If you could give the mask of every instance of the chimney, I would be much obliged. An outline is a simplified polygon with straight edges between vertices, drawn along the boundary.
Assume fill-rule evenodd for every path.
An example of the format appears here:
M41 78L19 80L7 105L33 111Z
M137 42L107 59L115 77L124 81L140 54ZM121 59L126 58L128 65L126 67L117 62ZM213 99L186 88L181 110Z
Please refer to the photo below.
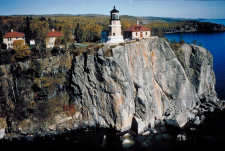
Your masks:
M139 25L139 21L136 21L136 24Z
M52 29L52 31L55 31L55 29Z
M11 32L13 32L13 29L11 29Z

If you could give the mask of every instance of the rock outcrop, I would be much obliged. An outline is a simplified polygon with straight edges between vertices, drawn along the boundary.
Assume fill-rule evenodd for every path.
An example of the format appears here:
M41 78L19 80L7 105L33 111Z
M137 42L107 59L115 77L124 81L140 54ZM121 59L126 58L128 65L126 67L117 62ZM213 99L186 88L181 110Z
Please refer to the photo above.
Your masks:
M210 52L204 48L193 45L183 45L182 48L174 52L169 45L164 39L145 39L138 42L126 44L123 46L117 46L113 48L111 57L104 57L103 54L108 51L105 47L98 51L97 55L87 54L75 57L71 70L70 101L74 103L76 110L80 112L84 121L105 127L112 127L118 130L123 131L130 129L132 125L140 125L144 130L148 127L154 127L154 123L155 119L163 119L167 116L172 117L183 117L167 119L169 121L181 118L182 124L177 120L178 126L183 126L188 121L184 118L192 119L196 117L192 112L195 108L199 109L200 104L210 102L216 105L219 100L215 91L215 77L212 65L213 58Z
M73 57L68 54L47 58L42 60L30 61L8 65L0 66L0 96L1 94L0 109L1 114L0 121L0 138L4 137L5 133L13 132L16 133L28 134L41 131L69 130L82 127L93 126L107 127L114 128L122 132L130 129L139 134L149 130L152 133L158 133L153 129L156 123L166 123L180 127L184 126L188 121L199 124L203 119L198 115L206 111L212 111L217 108L219 104L223 106L225 102L220 102L215 91L215 76L213 70L213 57L209 51L199 46L185 44L178 50L172 50L167 42L163 39L143 39L138 42L134 42L114 47L105 46L94 52L88 51Z

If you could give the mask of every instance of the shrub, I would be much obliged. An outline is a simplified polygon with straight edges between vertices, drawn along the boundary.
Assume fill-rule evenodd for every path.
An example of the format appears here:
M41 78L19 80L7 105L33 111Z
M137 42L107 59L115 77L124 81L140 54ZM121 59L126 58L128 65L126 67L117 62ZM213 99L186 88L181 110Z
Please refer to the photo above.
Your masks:
M184 40L180 40L179 44L183 45L184 43L185 45L185 41Z
M112 55L112 49L109 49L103 53L103 57L111 57Z
M173 39L169 42L172 43L176 43L178 42L174 39Z
M95 46L91 44L87 46L87 49L94 47Z
M122 43L119 43L120 46L124 46L125 44L121 42Z
M70 50L72 51L70 52L76 56L79 56L80 55L84 52L84 48L81 47L74 50Z
M165 37L164 39L169 43L169 39Z
M40 77L43 70L42 64L36 60L32 60L29 65L28 73L29 71L31 75L32 73L35 77L36 78Z

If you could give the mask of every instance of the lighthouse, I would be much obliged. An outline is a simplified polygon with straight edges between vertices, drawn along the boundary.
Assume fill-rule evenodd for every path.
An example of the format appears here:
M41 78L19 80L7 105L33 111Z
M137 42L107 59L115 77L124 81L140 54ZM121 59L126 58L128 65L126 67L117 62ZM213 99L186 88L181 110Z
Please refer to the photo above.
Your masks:
M121 20L119 18L119 11L115 9L115 5L114 8L114 9L110 11L111 15L110 18L109 31L109 35L107 41L108 44L113 43L119 43L124 42L123 37L121 34Z

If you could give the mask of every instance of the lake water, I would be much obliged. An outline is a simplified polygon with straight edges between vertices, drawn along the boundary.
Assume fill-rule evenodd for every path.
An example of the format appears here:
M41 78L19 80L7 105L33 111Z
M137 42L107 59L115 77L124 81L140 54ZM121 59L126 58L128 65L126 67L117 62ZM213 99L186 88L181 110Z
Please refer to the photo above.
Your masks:
M197 45L200 43L207 49L212 53L214 59L213 63L213 67L216 77L216 84L215 88L219 98L221 99L225 99L225 40L225 32L221 32L223 33L182 33L166 34L168 35L164 36L170 40L174 39L178 42L180 40L180 36L182 36L183 40L187 43L188 43L192 44L193 40L196 40L197 41ZM204 21L208 21L216 23L219 23L225 25L225 20L206 20Z

